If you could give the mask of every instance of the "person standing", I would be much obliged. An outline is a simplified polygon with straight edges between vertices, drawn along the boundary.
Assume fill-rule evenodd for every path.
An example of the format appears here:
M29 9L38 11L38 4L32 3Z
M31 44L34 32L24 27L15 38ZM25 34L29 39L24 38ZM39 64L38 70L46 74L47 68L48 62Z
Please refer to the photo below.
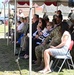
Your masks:
M72 9L68 16L68 18L70 18L72 13L73 13L73 11Z

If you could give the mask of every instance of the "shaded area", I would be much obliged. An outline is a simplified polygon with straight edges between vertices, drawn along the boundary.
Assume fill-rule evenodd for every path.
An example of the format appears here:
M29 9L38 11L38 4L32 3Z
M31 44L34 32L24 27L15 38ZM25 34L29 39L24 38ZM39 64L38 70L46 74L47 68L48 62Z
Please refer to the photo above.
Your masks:
M5 39L0 39L0 72L11 71L16 71L14 72L15 74L17 70L19 74L19 70L16 62L15 61L17 57L18 56L14 56L13 52L14 54L13 50L14 52L13 47L13 46L10 42L8 46L7 45L7 40ZM28 64L29 61L27 60L21 59L19 60L21 71L23 71L24 75L27 71L27 74L26 75L28 74L28 70L29 66L28 67L29 62ZM16 75L17 75L17 74L16 73Z
M13 50L13 46L9 41L9 43L8 47L6 43L7 43L6 39L0 39L0 75L20 75L18 67L16 62L15 61L17 57L18 56L14 56L14 55L13 52L14 54ZM19 61L22 74L23 75L29 75L29 62L28 64L29 60L21 59ZM56 72L51 73L49 74L50 73L44 75L48 75L74 75L74 71L72 70L70 70L64 69L62 73L61 71L59 74ZM39 72L34 70L38 67L36 66L32 66L33 69L32 74L33 75L42 75L44 74L37 73Z

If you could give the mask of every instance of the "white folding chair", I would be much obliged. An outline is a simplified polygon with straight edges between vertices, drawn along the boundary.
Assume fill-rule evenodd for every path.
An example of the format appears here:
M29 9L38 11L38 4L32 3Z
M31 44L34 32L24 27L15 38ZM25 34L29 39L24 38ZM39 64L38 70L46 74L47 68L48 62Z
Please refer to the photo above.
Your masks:
M58 72L60 72L64 64L65 62L66 64L66 60L69 68L70 70L72 65L73 69L74 69L74 65L73 62L71 54L70 56L70 51L71 51L74 44L73 40L72 40L69 48L67 54L62 56L60 55L55 56L54 58L58 59L58 60L55 66L54 67L55 70L57 66L58 65L60 60L63 59L63 61L60 67L59 68ZM67 60L70 59L71 63ZM54 63L55 63L55 62L54 61Z

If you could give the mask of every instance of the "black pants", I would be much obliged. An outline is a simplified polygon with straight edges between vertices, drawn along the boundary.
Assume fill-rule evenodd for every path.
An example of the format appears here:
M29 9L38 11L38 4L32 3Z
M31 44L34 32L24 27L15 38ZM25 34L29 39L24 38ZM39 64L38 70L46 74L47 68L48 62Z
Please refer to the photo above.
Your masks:
M37 42L41 42L41 40L39 39L32 38L32 60L36 60L35 49L36 46L38 46Z

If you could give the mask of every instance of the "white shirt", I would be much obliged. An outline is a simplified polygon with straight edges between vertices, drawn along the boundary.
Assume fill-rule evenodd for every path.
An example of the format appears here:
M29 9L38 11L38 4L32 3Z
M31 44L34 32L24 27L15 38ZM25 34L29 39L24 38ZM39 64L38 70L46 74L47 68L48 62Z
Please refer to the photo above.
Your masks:
M17 28L17 30L21 30L24 26L24 25L23 21Z
M68 35L68 38L65 45L66 46L69 48L71 40L71 36L69 32L67 31L66 30L63 34L62 39L61 37L61 41L65 35Z

